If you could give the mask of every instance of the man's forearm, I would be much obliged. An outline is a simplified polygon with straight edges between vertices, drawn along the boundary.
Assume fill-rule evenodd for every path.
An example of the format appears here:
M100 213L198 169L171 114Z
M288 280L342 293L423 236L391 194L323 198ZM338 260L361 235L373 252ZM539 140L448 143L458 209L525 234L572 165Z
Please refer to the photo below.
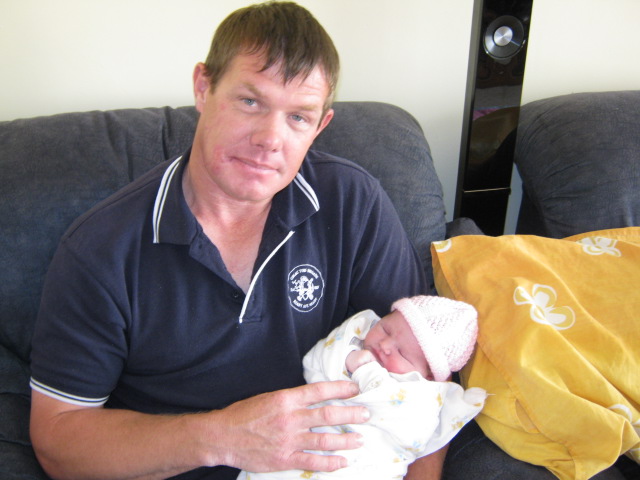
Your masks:
M49 475L55 478L105 479L109 478L128 479L161 479L196 468L202 462L198 457L197 437L194 427L198 424L194 415L172 416L148 415L130 411L95 408L71 410L59 413L52 422L33 422L36 426L32 431L32 437L38 458Z
M358 393L357 385L350 382L321 382L290 389L263 394L234 403L224 409L203 413L170 416L142 414L130 411L80 407L68 404L34 391L32 398L31 433L34 449L45 470L55 478L105 479L147 479L164 478L202 466L226 465L257 472L276 471L295 469L325 471L332 471L346 466L346 459L342 456L313 454L309 451L324 450L328 452L357 448L362 445L360 435L355 433L334 434L314 433L312 428L366 422L369 417L368 409L360 406L337 406L309 407L328 400L349 398Z
M448 448L448 445L429 455L420 458L410 465L405 480L441 480L444 462Z

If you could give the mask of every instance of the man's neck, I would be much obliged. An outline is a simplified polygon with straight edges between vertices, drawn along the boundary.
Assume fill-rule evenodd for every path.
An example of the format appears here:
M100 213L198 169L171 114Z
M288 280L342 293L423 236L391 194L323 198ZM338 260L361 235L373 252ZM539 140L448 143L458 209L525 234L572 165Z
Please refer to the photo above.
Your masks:
M227 269L239 287L246 292L249 287L253 270L265 225L271 206L271 201L263 202L244 202L231 200L208 190L196 181L194 182L187 165L183 179L183 190L187 204L201 226L205 234L218 249Z

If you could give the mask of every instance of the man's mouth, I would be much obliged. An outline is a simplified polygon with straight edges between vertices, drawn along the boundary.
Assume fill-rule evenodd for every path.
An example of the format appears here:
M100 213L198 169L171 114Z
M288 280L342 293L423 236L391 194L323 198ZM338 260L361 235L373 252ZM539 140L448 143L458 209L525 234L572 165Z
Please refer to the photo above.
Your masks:
M249 158L237 157L233 157L234 160L240 163L244 166L250 169L262 172L269 172L277 170L268 164L255 160Z

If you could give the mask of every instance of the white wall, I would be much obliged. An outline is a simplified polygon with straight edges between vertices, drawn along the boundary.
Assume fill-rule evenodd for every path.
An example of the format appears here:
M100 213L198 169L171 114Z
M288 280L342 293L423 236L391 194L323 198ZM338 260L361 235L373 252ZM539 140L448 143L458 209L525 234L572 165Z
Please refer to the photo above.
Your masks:
M522 98L522 104L544 98L558 95L592 91L640 89L640 35L640 0L533 0L533 11ZM506 227L506 234L515 231L517 212L522 193L520 177L515 170L512 180L512 190Z
M191 77L192 67L206 55L213 30L230 11L253 2L249 0L60 0L0 0L0 120L81 110L192 104ZM374 100L395 103L413 114L425 130L445 192L445 201L450 219L454 202L461 131L473 0L298 0L312 11L332 36L341 55L343 68L338 100ZM523 101L578 91L640 88L640 63L635 59L640 48L640 0L535 0L523 97ZM516 178L514 200L520 201ZM512 218L507 229L514 228Z

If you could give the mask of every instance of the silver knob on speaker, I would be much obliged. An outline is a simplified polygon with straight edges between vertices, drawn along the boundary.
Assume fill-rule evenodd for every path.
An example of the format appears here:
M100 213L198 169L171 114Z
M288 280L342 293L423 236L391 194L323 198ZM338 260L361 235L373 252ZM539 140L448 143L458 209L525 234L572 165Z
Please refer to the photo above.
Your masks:
M484 48L486 53L492 58L499 61L505 61L516 55L524 45L525 41L525 31L524 26L518 18L510 15L504 15L492 21L485 30L484 39Z
M494 41L497 46L503 47L507 45L512 41L514 34L513 30L507 26L501 26L494 32L493 37Z

